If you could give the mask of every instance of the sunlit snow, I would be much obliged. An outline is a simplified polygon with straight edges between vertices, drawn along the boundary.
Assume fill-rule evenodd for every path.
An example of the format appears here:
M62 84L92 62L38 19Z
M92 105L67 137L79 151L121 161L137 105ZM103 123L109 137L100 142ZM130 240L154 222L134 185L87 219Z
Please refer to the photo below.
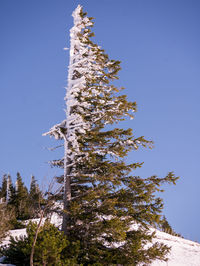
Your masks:
M178 237L156 230L156 241L163 243L171 247L171 251L167 258L169 258L168 262L166 262L156 261L151 264L151 266L200 266L200 245L199 243L188 240ZM15 237L21 235L25 235L26 232L25 229L21 229L17 230L11 230L9 234ZM52 217L52 222L59 226L61 224L61 220L56 215ZM9 237L7 237L3 243L4 244L8 244L9 242ZM0 261L0 266L6 265L2 263L0 259Z

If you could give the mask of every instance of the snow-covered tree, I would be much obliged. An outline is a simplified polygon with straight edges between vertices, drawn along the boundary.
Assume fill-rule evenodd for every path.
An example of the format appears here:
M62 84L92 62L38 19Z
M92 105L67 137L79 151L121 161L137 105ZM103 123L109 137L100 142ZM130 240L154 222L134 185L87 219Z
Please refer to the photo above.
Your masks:
M116 128L117 123L124 120L128 117L132 119L136 108L136 103L128 101L126 96L120 93L123 88L119 89L111 82L118 78L117 74L120 69L120 62L109 59L108 55L97 45L90 40L93 35L90 29L93 25L92 18L87 17L87 14L82 11L80 4L73 13L74 25L70 32L71 41L70 48L70 60L68 74L68 82L65 99L66 103L66 119L53 127L45 134L64 140L64 159L52 161L53 165L64 167L64 194L63 229L73 243L79 240L81 247L77 263L90 264L95 263L133 265L143 262L148 263L156 258L163 259L168 250L165 246L157 243L148 248L146 244L151 241L154 235L149 231L148 226L159 222L160 213L163 206L162 199L156 197L154 193L159 190L160 183L169 182L175 182L177 178L171 173L162 179L155 176L144 179L132 174L135 168L142 167L142 163L125 164L124 157L132 150L137 150L139 146L151 147L152 143L143 137L135 137L130 129Z
M0 189L0 196L1 202L4 202L8 203L11 197L11 195L13 191L13 187L11 178L10 174L4 174L2 180L2 185Z
M6 197L6 203L8 203L11 197L12 183L10 174L8 174L7 177L7 182Z

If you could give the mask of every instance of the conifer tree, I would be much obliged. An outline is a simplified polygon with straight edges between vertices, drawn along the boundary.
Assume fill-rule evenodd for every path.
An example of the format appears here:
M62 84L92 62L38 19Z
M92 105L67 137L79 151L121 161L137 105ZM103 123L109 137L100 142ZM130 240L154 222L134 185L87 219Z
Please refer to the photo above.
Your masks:
M38 188L37 182L34 176L32 174L31 179L29 194L33 194L33 196L36 192L37 194Z
M42 200L43 199L42 194L42 192L40 190L36 180L34 176L32 176L31 179L31 181L29 193L29 209L30 217L32 218L36 218L38 215L39 208Z
M159 226L161 230L169 234L177 236L182 237L181 235L175 232L169 223L166 217L164 215L160 223L160 226Z
M177 179L171 172L164 178L153 176L146 178L141 178L133 174L135 169L142 166L142 163L135 162L127 165L124 160L130 150L136 150L141 146L150 148L153 142L146 140L143 136L139 137L134 136L131 129L117 128L117 123L124 120L128 117L134 118L133 114L136 110L136 103L128 101L126 95L118 94L122 89L116 88L112 81L118 79L117 75L120 68L120 62L109 59L108 55L97 45L92 42L91 38L94 34L90 31L93 25L92 18L87 17L87 14L82 11L82 7L78 6L73 13L74 25L70 32L71 41L70 50L70 59L68 77L68 85L66 89L66 120L52 127L49 132L45 133L58 139L64 139L64 158L60 160L54 160L53 165L64 167L64 211L62 228L72 243L79 242L81 247L78 262L84 265L99 263L98 265L120 264L125 265L137 265L141 263L149 263L154 259L164 259L169 248L161 244L155 243L150 246L145 246L154 238L154 233L149 231L149 225L154 225L159 222L160 215L163 205L162 199L155 196L155 192L160 191L160 185L165 182L174 184Z
M7 181L6 196L6 202L8 203L10 201L12 194L14 188L13 187L11 177L9 173L7 176Z
M2 182L0 194L0 198L4 199L5 200L6 200L6 196L7 186L7 176L8 175L4 174L2 180Z
M19 172L17 173L16 188L10 200L9 204L14 207L17 220L18 219L25 219L29 218L29 206L28 195L28 191L22 180L22 178Z
M12 195L14 189L11 178L10 174L4 174L3 176L1 189L0 190L0 199L1 197L3 202L4 201L8 203Z

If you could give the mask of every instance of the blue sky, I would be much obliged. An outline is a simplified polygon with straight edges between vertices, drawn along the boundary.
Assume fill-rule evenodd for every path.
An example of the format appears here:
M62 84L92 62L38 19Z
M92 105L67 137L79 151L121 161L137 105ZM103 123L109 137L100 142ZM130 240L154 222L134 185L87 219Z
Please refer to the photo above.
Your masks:
M42 137L42 133L47 131L50 127L64 118L64 96L67 77L68 53L62 49L69 46L69 30L73 24L71 14L77 4L81 4L90 16L95 17L95 42L102 46L111 58L122 61L122 69L119 76L118 86L124 86L129 100L138 102L138 111L134 120L128 121L123 126L133 128L134 134L138 136L143 135L155 142L155 148L151 150L141 150L130 154L128 161L144 161L144 167L135 173L145 177L152 175L164 176L170 171L174 171L176 175L181 177L176 186L167 186L164 194L165 206L164 212L173 228L187 238L200 241L199 225L200 221L199 205L200 195L199 191L200 183L199 175L200 169L200 144L199 140L200 126L199 120L200 110L199 100L200 96L200 35L199 31L200 23L200 0L103 0L99 1L89 0L72 1L68 0L17 0L0 0L0 90L1 94L0 101L0 175L10 172L15 181L16 172L20 171L26 181L26 185L30 185L30 177L33 173L43 187L57 171L49 167L47 163L50 159L55 159L59 154L48 151L47 147L52 147L55 143L47 137Z

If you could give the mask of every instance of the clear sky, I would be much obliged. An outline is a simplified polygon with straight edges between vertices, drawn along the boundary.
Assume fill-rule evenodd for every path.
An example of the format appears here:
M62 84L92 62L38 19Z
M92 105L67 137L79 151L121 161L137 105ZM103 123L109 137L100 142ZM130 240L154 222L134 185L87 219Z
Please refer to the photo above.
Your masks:
M42 185L55 175L56 170L49 167L47 162L60 156L56 153L46 150L55 144L47 137L42 137L42 133L47 131L53 125L64 119L64 96L67 77L68 51L64 51L63 47L69 47L69 30L73 24L71 14L77 4L81 4L90 16L95 17L95 42L102 46L111 58L122 61L122 68L118 85L126 88L125 92L130 101L137 101L138 109L135 120L127 121L123 126L133 128L135 136L143 135L155 142L155 148L151 150L142 150L131 153L128 161L144 161L144 167L135 173L145 177L152 175L164 176L170 171L174 171L176 175L181 177L176 186L167 186L164 194L165 206L164 212L173 228L187 238L200 241L200 214L199 207L200 195L199 191L200 183L199 175L200 171L200 125L199 121L200 109L199 101L200 97L200 0L80 0L0 0L0 7L0 155L0 176L9 172L15 182L16 172L19 170L29 187L30 177L33 173Z

